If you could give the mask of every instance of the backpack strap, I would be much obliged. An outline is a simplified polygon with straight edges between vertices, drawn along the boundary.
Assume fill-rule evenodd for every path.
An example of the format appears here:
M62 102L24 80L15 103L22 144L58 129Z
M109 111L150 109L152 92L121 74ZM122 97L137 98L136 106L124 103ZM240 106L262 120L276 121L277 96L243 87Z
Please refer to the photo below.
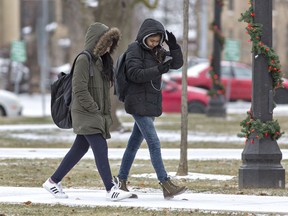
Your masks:
M94 76L94 75L91 64L92 64L92 57L89 51L85 50L79 54L83 54L81 53L85 54L88 58L89 62L89 72L90 76Z
M85 50L81 52L80 52L75 58L72 65L71 72L69 72L73 74L74 69L76 62L77 58L82 54L85 54L88 58L89 64L88 68L90 77L91 76L95 76L94 75L91 64L92 64L92 57L89 51Z

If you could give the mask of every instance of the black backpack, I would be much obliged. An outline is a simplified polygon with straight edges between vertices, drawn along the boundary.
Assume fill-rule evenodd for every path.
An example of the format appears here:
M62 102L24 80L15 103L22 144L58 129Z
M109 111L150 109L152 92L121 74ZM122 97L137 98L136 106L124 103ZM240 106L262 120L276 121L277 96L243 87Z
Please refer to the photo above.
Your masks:
M119 56L115 65L114 74L114 95L116 95L120 101L124 102L126 93L128 88L128 81L126 75L126 66L125 62L126 58L126 52L125 52Z
M114 70L114 95L116 95L120 101L124 102L127 91L129 86L129 82L126 76L126 62L125 64L126 58L126 51L125 52L119 56L116 62ZM142 58L144 61L144 53L142 50L142 49L138 43L139 47L139 49L142 53ZM139 42L134 42L137 43Z
M90 76L93 76L93 72L91 69L91 54L87 51L85 50L78 54L74 60L74 61L70 70L70 73L65 74L67 73L62 72L58 74L58 79L51 84L51 115L54 122L58 127L64 129L68 129L72 128L72 122L70 106L72 98L72 82L73 72L77 58L82 54L84 54L88 57L89 61L89 72Z

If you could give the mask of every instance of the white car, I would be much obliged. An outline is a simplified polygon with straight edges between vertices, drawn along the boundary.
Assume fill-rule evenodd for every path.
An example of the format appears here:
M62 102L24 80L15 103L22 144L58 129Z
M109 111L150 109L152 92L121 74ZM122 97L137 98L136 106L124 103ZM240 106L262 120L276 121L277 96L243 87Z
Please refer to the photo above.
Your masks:
M21 103L20 104L20 100L17 95L9 91L5 90L0 90L0 117L12 117L21 116L23 107Z

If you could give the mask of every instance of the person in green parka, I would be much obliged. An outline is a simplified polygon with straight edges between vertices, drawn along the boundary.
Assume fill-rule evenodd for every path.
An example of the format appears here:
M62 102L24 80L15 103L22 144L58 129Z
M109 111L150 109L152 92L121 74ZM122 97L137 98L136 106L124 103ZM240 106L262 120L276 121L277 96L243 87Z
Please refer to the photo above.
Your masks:
M119 189L120 183L117 177L112 177L111 171L108 158L108 148L106 139L110 138L109 128L112 122L111 115L111 106L109 90L113 82L113 61L111 55L116 48L121 36L120 30L114 27L110 28L98 22L91 25L88 29L85 38L85 42L84 49L90 53L92 58L92 63L90 66L93 72L92 77L89 72L89 60L86 55L80 55L77 59L72 80L72 102L71 111L73 131L77 135L71 148L66 155L53 175L46 180L42 186L56 198L69 198L62 189L61 182L64 177L79 161L87 152L90 146L93 152L97 168L107 192L106 198L113 201L116 201L131 197L131 193Z

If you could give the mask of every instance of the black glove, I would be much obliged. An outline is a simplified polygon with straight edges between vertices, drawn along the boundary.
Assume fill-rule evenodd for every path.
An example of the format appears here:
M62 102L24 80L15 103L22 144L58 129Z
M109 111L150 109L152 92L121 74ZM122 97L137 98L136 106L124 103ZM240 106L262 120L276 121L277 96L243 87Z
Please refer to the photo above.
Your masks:
M165 41L169 47L170 50L173 50L178 49L179 45L178 45L175 37L173 33L172 32L168 32L166 29L166 35L167 33L168 40L165 40Z
M162 74L167 73L169 71L170 67L171 60L168 61L159 65L158 68L159 72Z

